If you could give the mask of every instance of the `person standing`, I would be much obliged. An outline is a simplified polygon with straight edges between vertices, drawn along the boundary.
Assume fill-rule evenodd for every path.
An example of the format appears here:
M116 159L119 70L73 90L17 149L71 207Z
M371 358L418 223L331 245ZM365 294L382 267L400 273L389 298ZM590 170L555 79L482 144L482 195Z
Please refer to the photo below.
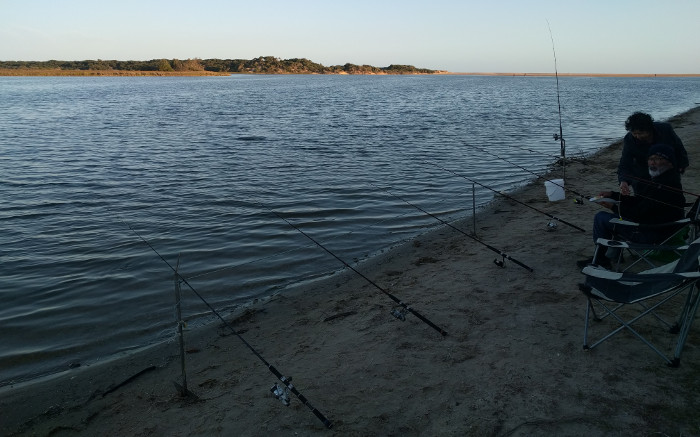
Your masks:
M623 148L617 171L620 191L623 196L631 193L630 186L633 190L638 188L640 180L648 180L650 177L648 173L647 160L650 147L654 144L665 144L672 147L676 159L675 168L682 175L689 165L688 154L682 142L669 123L661 122L655 122L650 115L642 112L635 112L625 120L625 128L628 132L623 139Z

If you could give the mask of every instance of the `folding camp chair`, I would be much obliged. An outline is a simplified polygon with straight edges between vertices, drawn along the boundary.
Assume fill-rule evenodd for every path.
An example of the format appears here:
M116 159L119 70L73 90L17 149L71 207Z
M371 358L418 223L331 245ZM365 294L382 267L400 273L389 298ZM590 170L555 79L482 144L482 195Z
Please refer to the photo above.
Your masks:
M679 366L680 357L698 307L700 291L697 286L700 275L699 261L700 253L700 237L688 245L671 248L682 252L682 257L667 264L638 273L612 272L596 266L585 267L582 272L586 277L585 283L578 286L587 298L584 335L584 349L592 349L622 331L628 331L647 345L671 366ZM673 356L669 357L639 332L647 330L648 326L638 329L631 325L638 325L650 318L642 319L648 315L652 316L673 334L678 334ZM609 317L620 325L590 345L588 336L591 320L602 321ZM679 300L685 294L685 299L676 322L671 324L665 320L678 308ZM636 308L640 311L636 316L626 319L629 315L628 311ZM596 312L596 307L603 310L604 315L600 318ZM651 249L652 245L642 245L636 249ZM630 243L622 243L627 246L634 246ZM656 246L654 250L660 250L661 246Z
M649 232L665 231L666 237L654 244L665 246L681 246L696 239L700 233L698 229L700 222L698 215L700 211L700 196L692 203L686 203L688 210L684 218L676 221L658 224L642 224L617 218L611 219L616 229L626 229L628 235L632 233L630 229L640 233ZM661 250L643 245L634 245L630 247L624 247L634 261L627 265L623 266L624 257L622 249L614 262L615 271L630 271L634 269L652 268L679 258L681 253L671 250ZM598 244L595 251L603 250ZM613 238L619 240L617 235ZM609 247L615 247L612 243Z

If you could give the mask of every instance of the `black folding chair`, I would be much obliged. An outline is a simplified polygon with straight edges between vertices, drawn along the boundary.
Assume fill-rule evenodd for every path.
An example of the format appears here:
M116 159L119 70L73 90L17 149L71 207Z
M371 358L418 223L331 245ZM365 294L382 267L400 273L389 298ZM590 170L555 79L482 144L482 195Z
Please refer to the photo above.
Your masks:
M630 333L647 345L671 366L679 366L680 357L698 308L700 292L696 284L700 277L699 259L700 255L700 237L687 246L672 246L636 245L632 243L623 243L626 247L641 250L672 250L682 252L681 257L669 263L637 273L619 272L610 271L596 266L585 267L582 272L586 277L585 283L578 285L587 298L584 335L584 349L592 349L621 332L625 331ZM673 356L662 352L658 346L632 325L639 326L651 317L673 335L677 336ZM603 329L603 320L608 319L613 321L614 329L591 344L588 339L592 321L602 322L598 326ZM677 304L681 296L685 297L683 305ZM636 308L636 315L631 317L629 311ZM674 323L666 321L671 317L675 317ZM596 309L602 310L602 316L598 316ZM645 332L649 327L647 323L644 327ZM609 323L604 326L610 328Z
M618 235L631 235L635 233L656 232L665 236L651 246L639 244L627 245L609 242L602 245L597 242L596 253L609 247L623 249L613 261L614 269L620 271L631 271L648 268L652 268L676 259L682 255L677 251L658 249L654 246L680 246L696 239L700 234L698 230L700 223L698 216L700 209L700 196L692 203L686 203L687 212L684 218L676 221L658 224L642 224L618 218L610 219L619 233L612 238L618 241L626 241ZM630 263L625 264L624 252L629 254Z

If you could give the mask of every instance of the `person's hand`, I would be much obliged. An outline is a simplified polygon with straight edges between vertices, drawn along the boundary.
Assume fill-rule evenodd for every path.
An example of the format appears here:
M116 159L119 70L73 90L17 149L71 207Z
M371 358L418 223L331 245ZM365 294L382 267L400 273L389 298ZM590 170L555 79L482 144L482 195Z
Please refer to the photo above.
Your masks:
M612 198L614 192L610 191L603 191L599 193L599 197L604 198ZM614 208L614 204L609 202L599 202L600 205L608 209L612 209Z
M620 184L620 193L623 195L630 195L631 193L630 187L628 183L626 181L622 181Z

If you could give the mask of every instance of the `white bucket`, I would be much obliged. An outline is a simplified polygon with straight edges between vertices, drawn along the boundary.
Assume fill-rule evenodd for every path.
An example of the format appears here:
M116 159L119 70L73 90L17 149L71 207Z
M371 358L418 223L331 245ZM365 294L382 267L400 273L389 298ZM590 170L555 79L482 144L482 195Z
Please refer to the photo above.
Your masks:
M564 179L554 179L545 181L546 193L550 201L557 201L565 199L564 184Z

